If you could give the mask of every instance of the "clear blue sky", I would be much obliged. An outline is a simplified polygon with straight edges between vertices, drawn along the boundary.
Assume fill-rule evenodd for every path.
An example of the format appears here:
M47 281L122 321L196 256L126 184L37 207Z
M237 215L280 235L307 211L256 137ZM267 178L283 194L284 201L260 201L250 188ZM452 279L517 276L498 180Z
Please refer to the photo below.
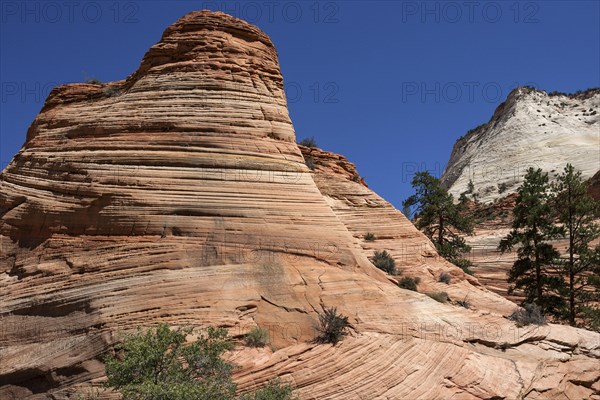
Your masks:
M532 85L548 91L556 90L566 92L600 86L600 9L598 1L297 1L63 1L2 1L0 5L0 79L1 85L0 160L4 167L24 142L26 131L53 85L80 81L91 76L106 81L123 79L137 68L146 50L157 41L167 26L189 11L208 8L224 11L254 23L270 35L277 48L287 89L290 114L299 138L315 136L321 148L343 154L356 164L370 186L400 209L402 200L411 193L410 171L427 169L439 175L448 159L453 143L469 129L487 121L512 88L521 85Z

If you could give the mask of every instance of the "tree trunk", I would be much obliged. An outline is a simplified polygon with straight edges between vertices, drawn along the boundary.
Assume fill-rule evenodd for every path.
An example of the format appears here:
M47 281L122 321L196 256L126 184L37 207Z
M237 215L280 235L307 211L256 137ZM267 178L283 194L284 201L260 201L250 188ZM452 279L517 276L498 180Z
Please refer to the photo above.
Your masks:
M575 326L575 296L574 287L574 274L572 268L569 274L569 312L570 310L569 317L569 322L571 326Z
M569 323L571 326L575 326L575 319L576 315L575 308L575 295L574 280L575 282L574 265L574 220L573 222L574 215L574 211L572 205L571 190L570 186L568 191L569 211L568 221L569 229L569 262L568 266L569 280Z
M543 312L546 311L542 300L543 296L543 291L541 279L541 267L539 258L539 254L538 245L536 237L538 233L537 232L537 228L534 224L534 229L535 233L533 241L534 245L534 262L535 266L536 282L537 302L536 302Z
M438 242L438 245L441 251L443 243L443 239L444 221L443 216L440 215L439 220Z

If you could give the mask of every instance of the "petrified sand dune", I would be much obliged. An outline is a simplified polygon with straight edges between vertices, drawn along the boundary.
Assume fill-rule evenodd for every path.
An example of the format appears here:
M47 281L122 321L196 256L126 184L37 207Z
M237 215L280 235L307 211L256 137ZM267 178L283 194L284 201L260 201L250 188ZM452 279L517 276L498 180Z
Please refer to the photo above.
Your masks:
M570 95L562 94L553 94L527 87L520 87L511 92L505 102L499 105L489 122L471 130L456 142L441 181L456 198L467 189L469 181L473 182L475 190L482 202L490 202L515 192L520 185L528 168L541 168L550 174L551 179L557 174L562 172L566 164L570 163L583 174L584 178L591 178L600 168L600 88L590 89L584 92Z
M297 146L288 112L276 52L268 37L254 26L224 14L204 11L189 13L166 30L160 42L149 50L137 71L125 80L103 85L67 85L54 90L28 132L26 143L0 177L0 287L2 291L0 346L0 395L1 399L68 398L87 384L103 380L102 356L124 329L164 322L176 325L225 326L237 338L255 324L270 329L273 348L249 349L240 345L228 356L241 367L234 376L243 392L278 376L294 385L301 399L385 399L600 398L600 334L554 325L518 329L504 317L516 306L481 287L478 281L438 257L432 245L405 217L364 185L351 163L338 155ZM447 290L452 302L442 305L423 294L397 288L395 279L376 269L368 260L375 249L386 249L393 254L403 275L421 277L420 292ZM352 332L337 346L313 344L314 326L322 307L335 307L350 318ZM436 280L443 270L453 276L449 286ZM312 156L317 167L311 172L303 161ZM455 304L466 297L473 306L468 310ZM374 243L363 240L367 231L377 235Z

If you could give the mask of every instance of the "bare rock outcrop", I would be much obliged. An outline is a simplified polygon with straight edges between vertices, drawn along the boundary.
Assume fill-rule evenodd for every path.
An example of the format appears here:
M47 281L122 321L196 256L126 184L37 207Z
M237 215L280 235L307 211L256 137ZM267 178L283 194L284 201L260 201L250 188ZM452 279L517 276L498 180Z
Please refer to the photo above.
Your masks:
M576 169L582 171L584 178L589 178L600 169L600 89L593 89L572 95L549 93L526 87L521 87L512 91L505 102L498 107L489 122L470 131L456 142L442 177L442 182L457 199L467 189L469 181L473 182L475 190L482 202L489 202L515 192L522 182L523 177L529 167L541 168L552 176L561 172L567 163L573 164Z
M600 334L554 325L518 328L504 317L516 306L482 287L477 280L439 258L430 242L398 211L364 185L353 165L339 155L297 146L288 112L276 52L268 37L257 28L225 14L204 11L187 14L166 30L160 42L147 51L139 69L124 81L100 85L67 85L54 90L29 130L26 143L0 177L0 322L0 399L72 398L85 385L103 381L102 357L123 330L165 322L175 325L215 325L228 328L235 340L256 324L270 330L272 347L259 350L238 346L228 357L241 367L234 375L241 391L251 390L277 376L295 386L301 399L562 398L600 398ZM426 295L398 288L397 277L385 275L368 261L375 248L392 252L403 275L421 277L420 291L447 291L451 302L440 304ZM350 317L350 334L336 346L312 343L317 313L329 306ZM452 274L450 285L436 281L440 272ZM314 158L314 172L304 164L307 156ZM367 231L377 236L374 242L363 240ZM472 306L467 309L456 304L465 298Z

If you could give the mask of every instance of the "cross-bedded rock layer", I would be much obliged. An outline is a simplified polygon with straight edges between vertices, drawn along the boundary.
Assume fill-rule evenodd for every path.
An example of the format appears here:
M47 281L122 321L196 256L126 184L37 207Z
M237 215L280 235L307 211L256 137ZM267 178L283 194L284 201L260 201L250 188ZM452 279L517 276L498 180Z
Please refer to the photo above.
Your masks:
M175 325L224 325L236 339L256 324L270 330L273 348L247 349L240 344L228 357L241 367L234 376L243 392L278 376L294 385L301 399L415 398L567 398L598 396L600 372L595 367L600 356L600 335L554 325L519 330L503 317L515 307L437 256L432 245L406 218L357 179L355 167L341 156L297 146L288 113L276 52L268 37L255 27L225 14L202 11L188 14L167 29L160 42L149 50L137 71L124 81L101 85L67 85L54 90L28 132L26 143L0 177L0 289L3 297L0 306L0 398L66 398L82 387L103 380L102 356L125 329L165 322ZM441 304L422 294L397 288L396 279L377 270L368 260L376 248L392 252L403 275L421 277L420 292L447 290L451 303ZM350 335L336 346L312 344L317 314L325 307L335 307L351 321ZM449 285L436 281L442 271L453 275ZM315 159L316 171L308 170L303 161L308 155ZM457 300L469 299L470 309L458 306ZM366 232L375 233L376 241L364 241Z
M548 93L528 87L520 87L511 92L505 102L499 105L489 122L473 129L456 141L441 181L456 198L468 188L469 180L473 183L475 192L481 202L489 203L515 192L521 184L528 168L540 168L549 173L551 180L564 169L566 163L571 163L587 180L600 170L600 89L596 88L572 95Z

